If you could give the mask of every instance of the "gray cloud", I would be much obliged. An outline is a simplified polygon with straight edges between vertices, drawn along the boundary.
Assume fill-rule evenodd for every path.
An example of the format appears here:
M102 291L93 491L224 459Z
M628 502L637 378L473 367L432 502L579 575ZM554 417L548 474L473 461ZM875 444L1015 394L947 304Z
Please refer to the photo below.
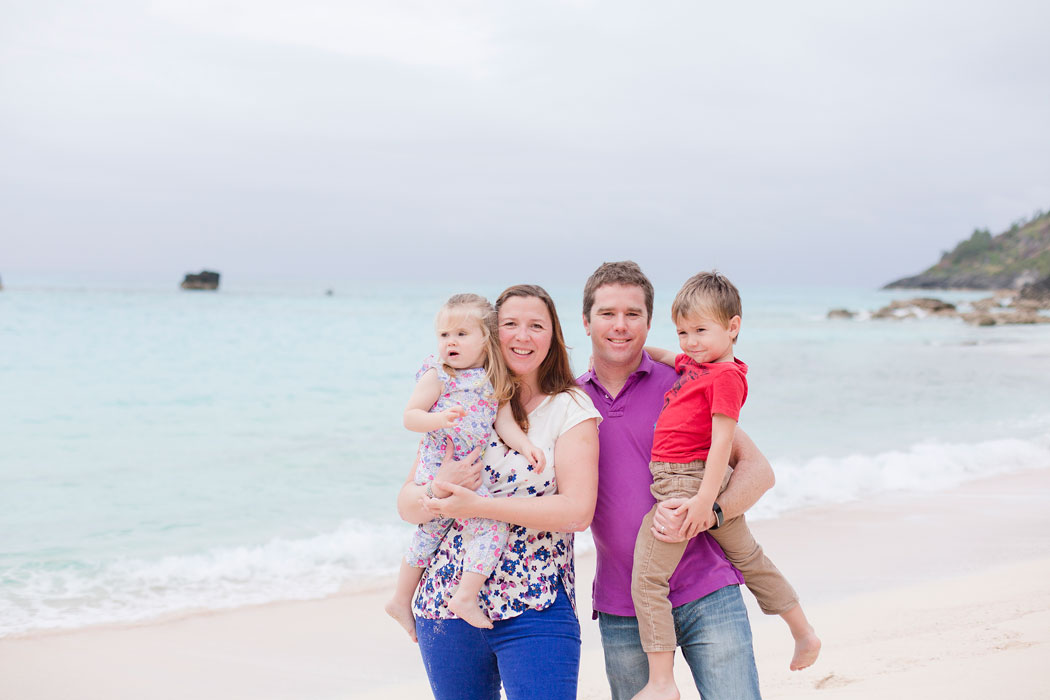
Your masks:
M0 38L0 229L1 270L147 269L161 275L207 265L248 277L290 269L325 277L455 275L462 257L477 256L479 279L580 277L602 260L632 257L669 279L714 265L743 280L877 283L923 268L977 225L998 229L1035 208L1050 205L1049 52L1044 36L1050 8L1036 2L755 3L724 8L694 3L483 3L367 2L245 3L235 2L79 3L57 1L4 5Z

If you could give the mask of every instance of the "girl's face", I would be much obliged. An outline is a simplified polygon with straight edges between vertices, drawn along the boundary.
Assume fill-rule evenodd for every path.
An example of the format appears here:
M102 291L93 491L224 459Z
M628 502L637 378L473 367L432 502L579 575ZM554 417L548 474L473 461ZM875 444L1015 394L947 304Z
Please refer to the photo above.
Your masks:
M527 297L515 296L506 300L499 310L498 318L499 340L503 356L508 367L515 376L522 378L536 373L549 351L553 336L553 323L546 306L542 300L536 297Z
M438 350L442 362L455 369L466 369L482 367L484 365L485 351L487 342L482 328L478 320L468 315L458 315L444 314L439 320L437 326Z

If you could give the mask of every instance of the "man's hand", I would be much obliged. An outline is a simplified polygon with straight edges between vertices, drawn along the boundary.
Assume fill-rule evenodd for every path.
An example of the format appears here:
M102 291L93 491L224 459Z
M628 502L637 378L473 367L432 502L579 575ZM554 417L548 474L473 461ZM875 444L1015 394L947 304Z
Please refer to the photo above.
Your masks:
M462 486L472 491L476 490L482 483L481 472L484 464L479 459L484 448L480 445L470 452L461 460L453 460L454 450L454 444L451 438L446 438L446 446L444 456L435 476L432 486L432 491L436 497L445 497L451 492L437 483L442 482Z
M686 503L686 499L680 498L672 498L658 503L653 521L652 534L657 540L668 543L678 543L687 539L681 532L681 527L685 519L684 514L678 514L677 509Z

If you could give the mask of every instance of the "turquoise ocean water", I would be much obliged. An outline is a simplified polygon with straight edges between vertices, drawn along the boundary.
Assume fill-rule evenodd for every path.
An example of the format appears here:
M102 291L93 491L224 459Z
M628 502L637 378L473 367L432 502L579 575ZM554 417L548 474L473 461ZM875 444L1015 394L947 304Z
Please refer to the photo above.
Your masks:
M165 614L326 595L394 570L411 528L396 519L394 495L410 468L417 438L401 427L401 414L422 357L433 351L432 315L450 293L475 290L494 299L500 288L333 285L334 295L313 283L226 284L219 293L190 293L158 285L81 283L40 279L11 284L0 299L0 635L145 619ZM1050 326L974 328L957 321L829 321L824 316L831 306L871 310L908 293L839 288L744 288L745 317L737 355L750 364L750 395L740 423L772 460L779 484L754 510L754 517L771 517L796 507L853 500L892 490L936 490L993 473L1050 467ZM590 345L580 325L581 285L549 286L559 308L577 372L586 368ZM661 285L650 344L673 346L676 336L666 316L674 284ZM963 302L981 295L942 292L938 296Z

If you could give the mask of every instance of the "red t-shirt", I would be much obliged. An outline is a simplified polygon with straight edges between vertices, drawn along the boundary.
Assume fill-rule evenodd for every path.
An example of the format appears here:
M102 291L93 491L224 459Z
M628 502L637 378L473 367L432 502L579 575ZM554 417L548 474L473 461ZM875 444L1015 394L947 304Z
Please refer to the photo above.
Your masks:
M707 459L712 439L712 414L719 413L736 420L747 395L746 364L737 359L732 362L698 363L685 354L679 354L676 359L675 368L680 377L665 395L664 406L655 425L651 460L675 463L683 463Z

